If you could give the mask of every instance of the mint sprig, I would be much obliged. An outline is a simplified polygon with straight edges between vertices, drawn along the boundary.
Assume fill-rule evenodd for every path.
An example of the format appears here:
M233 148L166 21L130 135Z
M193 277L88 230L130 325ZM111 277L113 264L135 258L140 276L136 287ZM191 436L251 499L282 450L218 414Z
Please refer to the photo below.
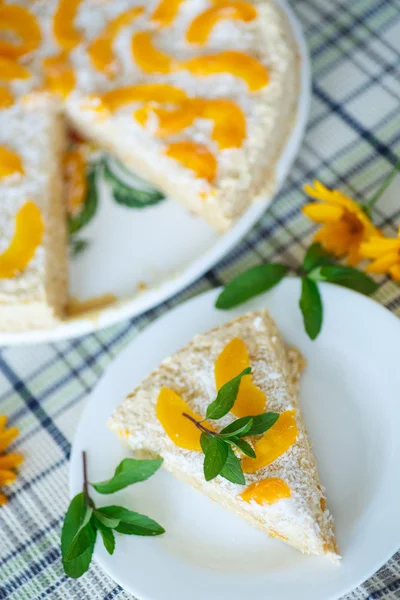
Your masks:
M227 414L233 407L238 394L241 378L251 373L252 368L248 367L221 387L215 399L208 407L206 413L206 419L198 421L192 416L186 413L181 413L201 431L200 443L204 454L204 463L203 468L206 481L210 481L219 475L234 483L245 485L245 480L240 462L232 448L236 447L243 454L252 458L256 458L256 453L250 443L243 438L261 434L268 430L278 420L279 414L270 412L259 415L242 417L234 421L219 432L214 431L205 425L205 420L218 420Z
M125 459L120 463L111 479L100 483L90 484L87 477L87 469L86 452L82 453L84 479L83 490L72 499L64 520L61 536L61 548L62 562L65 573L72 578L79 578L89 569L98 532L100 533L105 548L109 554L113 554L115 547L115 532L130 535L153 536L162 534L165 530L155 521L144 515L119 506L111 506L96 508L95 504L89 493L89 486L93 487L98 493L109 494L122 489L134 483L146 480L158 470L162 463L162 459L145 460Z
M379 288L378 284L370 277L357 269L335 263L335 257L327 252L319 243L314 243L308 248L299 271L302 281L302 289L299 303L306 333L314 341L321 331L323 320L323 305L317 282L328 282L345 287L366 295L371 295ZM225 310L235 307L272 288L280 282L288 273L288 268L278 263L273 263L256 266L251 268L232 279L224 288L217 298L215 305L218 309Z

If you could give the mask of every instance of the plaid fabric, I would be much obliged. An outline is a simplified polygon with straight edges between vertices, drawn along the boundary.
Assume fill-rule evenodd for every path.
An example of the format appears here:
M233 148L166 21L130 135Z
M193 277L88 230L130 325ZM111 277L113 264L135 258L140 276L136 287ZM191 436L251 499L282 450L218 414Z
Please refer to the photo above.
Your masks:
M239 246L223 261L188 289L163 305L131 321L80 339L35 347L4 349L0 351L0 413L9 415L10 421L22 430L16 447L26 456L18 481L9 489L10 503L0 510L0 598L9 600L48 599L104 600L133 598L106 576L94 563L82 580L72 581L63 574L60 559L59 540L62 521L68 502L67 472L71 442L86 397L112 359L147 324L170 307L212 287L225 282L245 268L263 261L282 260L293 266L298 265L311 238L313 226L299 211L306 198L301 190L302 184L317 177L327 185L338 188L354 197L365 198L375 191L400 153L400 85L398 69L400 57L400 0L292 0L293 7L302 22L312 55L314 82L311 116L304 144L284 188L270 209ZM349 600L395 599L400 597L400 552L370 580L346 597ZM374 212L375 221L387 234L394 234L396 225L400 225L400 205L396 191L400 183L398 178ZM378 293L378 300L400 316L400 287L386 279Z

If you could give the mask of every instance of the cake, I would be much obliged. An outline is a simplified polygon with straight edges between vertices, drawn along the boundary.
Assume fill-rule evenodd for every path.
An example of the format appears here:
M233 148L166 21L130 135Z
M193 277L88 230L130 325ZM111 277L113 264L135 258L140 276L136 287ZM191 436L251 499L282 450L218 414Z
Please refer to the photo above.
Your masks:
M246 520L250 524L306 553L326 556L336 562L339 558L333 527L333 520L327 508L325 495L318 474L315 460L303 420L298 398L299 379L304 362L299 352L286 347L274 323L265 310L245 315L202 335L197 335L187 346L163 361L116 409L109 422L110 429L136 454L161 456L166 470ZM263 434L247 439L255 450L256 458L246 457L237 450L245 477L245 486L234 483L219 475L210 481L205 479L199 429L190 421L182 417L183 411L204 419L207 407L213 400L222 385L249 365L252 369L247 381L240 384L239 393L230 413L211 424L215 432L230 424L234 418L271 411L280 415L274 425Z
M64 121L57 105L52 98L44 94L33 94L0 112L0 330L23 330L42 327L52 327L63 314L67 296L67 256L66 223L62 184L62 160L65 140Z

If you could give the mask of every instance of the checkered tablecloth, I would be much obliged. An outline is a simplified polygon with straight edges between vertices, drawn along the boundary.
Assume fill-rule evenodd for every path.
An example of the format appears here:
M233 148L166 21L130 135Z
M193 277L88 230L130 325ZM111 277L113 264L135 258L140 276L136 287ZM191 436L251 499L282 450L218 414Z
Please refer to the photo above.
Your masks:
M93 335L71 341L35 347L0 349L0 414L6 414L22 431L16 447L25 457L18 480L9 490L10 503L0 509L0 599L17 600L39 599L62 600L90 600L133 599L93 564L87 575L78 581L69 580L63 573L60 558L59 539L62 520L68 504L68 460L75 429L88 394L112 359L146 325L169 308L196 294L227 281L242 270L261 261L282 260L293 266L298 265L311 238L313 226L299 211L306 198L301 190L303 183L316 178L357 198L368 198L377 188L400 154L400 0L292 0L292 5L303 26L312 57L314 82L311 112L307 133L299 155L284 188L266 214L235 250L200 280L170 301L138 318ZM400 552L371 579L348 596L346 600L400 599ZM400 175L388 190L374 213L377 224L387 233L393 235L400 222ZM378 292L378 300L400 316L400 286L386 280Z

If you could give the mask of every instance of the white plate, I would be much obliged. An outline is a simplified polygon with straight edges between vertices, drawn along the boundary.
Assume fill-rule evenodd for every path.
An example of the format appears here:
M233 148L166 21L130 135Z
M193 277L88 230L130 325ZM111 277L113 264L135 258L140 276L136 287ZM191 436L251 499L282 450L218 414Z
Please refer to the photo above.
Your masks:
M101 185L99 208L95 217L84 230L81 237L89 240L90 245L86 252L70 262L70 295L83 300L111 293L120 300L117 304L104 309L92 318L73 318L50 330L40 330L11 333L0 332L0 345L5 345L51 341L82 335L114 324L124 319L133 317L155 306L178 292L190 284L215 264L239 242L264 213L271 199L260 200L249 208L236 225L223 235L219 235L201 220L190 215L182 206L170 199L154 206L139 210L131 209L114 203L106 186ZM278 162L276 194L282 185L300 147L308 116L310 93L310 69L307 49L299 23L285 0L275 0L286 13L299 51L300 86L297 113L294 126ZM148 286L145 292L137 293L143 282Z
M399 388L400 323L397 318L378 304L356 293L327 284L321 286L325 313L323 331L314 343L304 333L298 306L299 280L283 281L277 288L236 310L225 312L213 308L217 291L207 292L176 308L152 324L127 347L108 370L93 393L78 428L71 457L70 480L71 497L82 490L81 450L88 451L90 481L98 481L110 478L119 460L129 454L105 425L115 405L165 357L187 343L197 333L203 332L250 310L268 307L288 342L300 348L309 361L301 385L301 403L332 513L335 517L338 541L343 558L341 566L332 565L326 559L306 556L252 528L243 521L164 472L159 472L147 482L137 484L110 497L93 494L98 505L120 504L150 515L167 529L163 536L149 539L118 535L116 553L110 558L99 542L95 551L95 559L114 580L141 600L242 600L246 598L270 598L274 600L331 600L339 598L373 574L400 547L400 521L398 517L400 483Z

